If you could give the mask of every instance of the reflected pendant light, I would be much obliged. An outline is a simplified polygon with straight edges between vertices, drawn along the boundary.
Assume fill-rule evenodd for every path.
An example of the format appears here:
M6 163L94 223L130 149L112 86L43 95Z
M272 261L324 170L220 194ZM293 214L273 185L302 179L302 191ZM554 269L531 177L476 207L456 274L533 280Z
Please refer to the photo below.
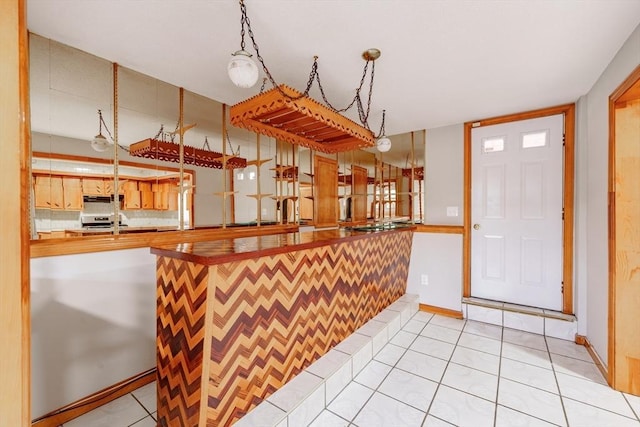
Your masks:
M379 134L380 135L376 141L376 147L379 152L388 152L391 147L391 141L385 134L385 122L386 110L383 110L382 120L381 127Z
M391 140L386 136L384 135L377 139L376 143L376 147L379 152L387 152L390 150L391 146Z
M99 118L99 133L95 136L91 142L92 149L98 152L104 152L108 150L111 146L111 144L107 138L102 134L102 126L104 122L101 111L102 110L98 110ZM105 123L105 129L109 132L107 128Z

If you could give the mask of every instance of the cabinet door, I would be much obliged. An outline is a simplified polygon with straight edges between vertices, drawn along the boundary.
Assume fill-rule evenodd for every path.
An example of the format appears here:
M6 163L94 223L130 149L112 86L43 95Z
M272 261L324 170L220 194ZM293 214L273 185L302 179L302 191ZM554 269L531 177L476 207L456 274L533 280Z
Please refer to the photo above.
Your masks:
M154 193L151 191L140 191L141 195L141 201L142 209L154 209Z
M141 209L142 205L141 202L141 192L137 190L126 190L124 194L124 209L130 210L137 209Z
M104 194L106 195L110 195L114 193L114 181L111 179L104 179L103 182L104 190Z
M50 177L46 176L37 176L35 179L34 194L35 192L35 208L42 208L51 209L51 182Z
M166 192L167 196L167 209L169 210L173 210L177 211L179 207L179 195L178 193L174 191Z
M50 179L51 209L64 209L64 197L63 182L62 177L51 177Z
M83 185L83 190L84 194L89 195L106 195L104 187L104 180L101 178L83 178L82 187Z
M64 177L62 182L63 190L64 210L83 210L83 201L82 182L81 178Z
M128 191L135 191L139 190L138 181L134 180L126 179L128 180L119 180L119 194L124 194Z
M151 192L153 191L152 184L149 182L143 181L139 181L138 184L138 190L139 190L143 192Z
M168 208L168 193L163 191L155 191L153 192L154 198L154 203L153 205L155 210L167 210Z

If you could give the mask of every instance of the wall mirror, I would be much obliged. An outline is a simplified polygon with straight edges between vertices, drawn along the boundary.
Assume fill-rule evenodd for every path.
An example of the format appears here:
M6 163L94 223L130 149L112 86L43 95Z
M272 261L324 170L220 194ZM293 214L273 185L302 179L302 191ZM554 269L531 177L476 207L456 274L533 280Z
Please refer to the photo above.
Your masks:
M332 198L330 210L335 208L336 225L403 219L418 222L422 220L421 170L424 159L424 134L392 136L393 149L383 154L372 149L328 155L279 141L228 125L226 107L221 103L53 41L30 34L30 81L32 120L32 238L84 236L90 233L85 227L95 223L106 233L200 229L204 228L283 224L315 225L319 213L318 188L314 184L316 157L329 159L337 164L337 193ZM215 152L227 159L242 159L243 163L222 167L185 161L182 165L155 152L142 157L133 147L155 139L179 147ZM103 149L92 146L91 140L98 132L117 142Z

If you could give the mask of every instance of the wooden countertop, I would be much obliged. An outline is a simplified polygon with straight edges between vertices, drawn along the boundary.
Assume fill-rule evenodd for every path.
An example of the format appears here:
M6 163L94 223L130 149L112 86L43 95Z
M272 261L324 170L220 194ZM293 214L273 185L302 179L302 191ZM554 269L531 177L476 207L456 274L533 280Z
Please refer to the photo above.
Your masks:
M205 265L213 265L227 262L272 255L317 247L342 242L377 236L383 233L392 233L416 230L414 226L403 226L398 228L373 231L365 231L338 229L324 230L308 232L297 232L206 241L151 247L151 252L157 255L170 257Z

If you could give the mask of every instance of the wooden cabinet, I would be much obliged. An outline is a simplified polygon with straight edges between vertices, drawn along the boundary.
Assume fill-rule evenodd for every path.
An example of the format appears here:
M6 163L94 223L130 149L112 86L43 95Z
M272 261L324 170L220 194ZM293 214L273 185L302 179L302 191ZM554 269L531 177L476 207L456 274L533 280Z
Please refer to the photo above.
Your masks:
M105 180L101 178L83 178L82 183L84 195L91 195L102 196L112 194L107 192L107 188L106 187Z
M141 199L141 203L142 209L154 209L154 195L152 189L152 185L150 182L140 181L138 183L138 190L140 191Z
M166 181L164 182L160 181L152 185L154 200L154 209L161 210L178 210L179 205L178 201L179 195L178 188L175 182L171 181Z
M35 187L34 191L35 195L35 208L61 209L60 210L64 209L64 194L62 177L48 176L37 176L35 182Z
M134 180L128 180L123 182L119 186L119 194L124 194L124 200L123 209L128 210L142 209L140 190L139 192L138 187L138 182Z
M35 179L34 191L35 195L35 208L51 208L51 178L47 176L37 176Z
M82 210L84 206L83 199L83 194L82 179L78 177L62 177L63 197L63 205L65 210Z

